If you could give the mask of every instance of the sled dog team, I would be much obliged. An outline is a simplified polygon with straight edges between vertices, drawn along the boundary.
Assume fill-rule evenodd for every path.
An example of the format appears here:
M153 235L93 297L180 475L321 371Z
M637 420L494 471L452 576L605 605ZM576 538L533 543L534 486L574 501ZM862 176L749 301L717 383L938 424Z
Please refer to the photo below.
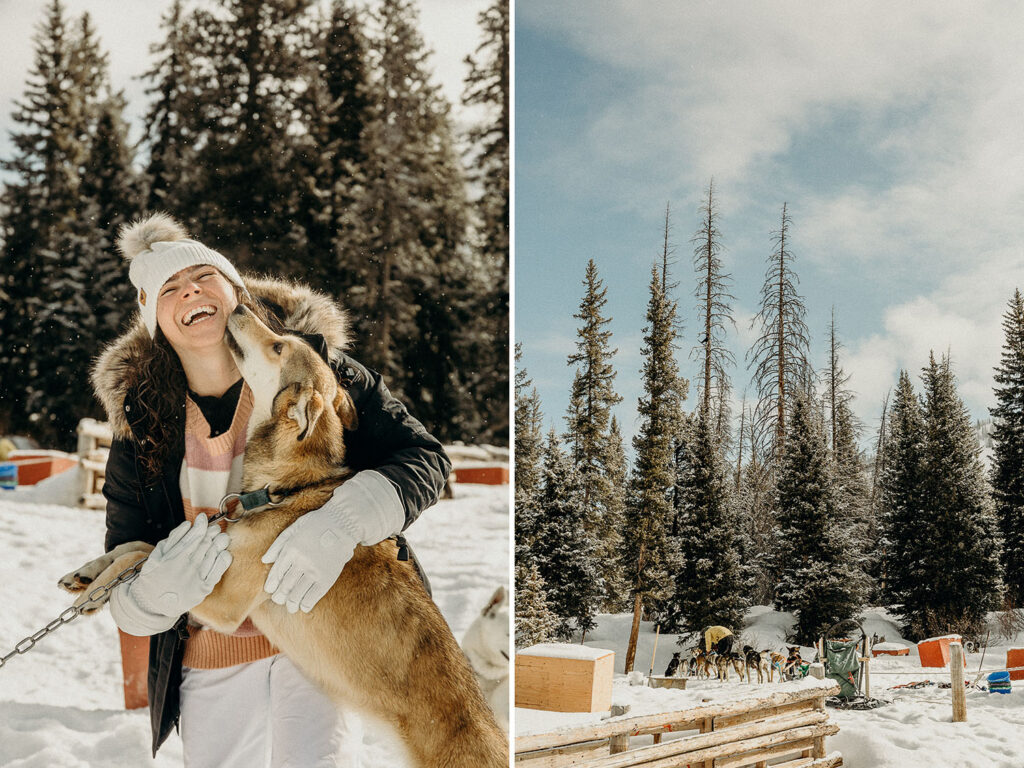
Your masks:
M713 677L728 682L730 668L735 672L740 681L752 682L755 675L758 683L773 682L777 673L780 682L801 676L802 662L798 646L788 647L788 655L767 649L759 651L748 645L744 645L741 654L728 649L719 651L715 649L709 650L696 645L688 650L689 657L685 663L680 659L682 652L675 652L665 671L665 677L679 677L684 671L687 676L705 679Z

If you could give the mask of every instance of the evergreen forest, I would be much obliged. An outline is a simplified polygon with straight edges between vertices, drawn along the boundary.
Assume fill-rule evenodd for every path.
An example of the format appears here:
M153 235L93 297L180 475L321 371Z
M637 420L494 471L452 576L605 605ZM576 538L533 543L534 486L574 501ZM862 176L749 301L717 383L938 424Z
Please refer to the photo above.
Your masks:
M103 416L88 384L89 367L100 350L129 326L135 310L127 266L113 247L119 227L145 214L163 210L181 221L193 236L228 256L241 271L298 280L337 299L354 320L353 356L383 374L391 389L439 439L484 443L508 441L509 93L509 20L507 0L496 0L478 16L478 44L468 60L462 100L475 123L456 131L449 105L433 77L430 57L412 0L383 0L368 7L346 0L228 0L213 5L172 2L163 18L161 41L152 48L147 71L139 72L148 96L141 142L131 142L124 94L111 83L108 60L89 16L70 16L61 0L51 0L35 31L33 64L12 117L12 152L0 162L0 433L27 435L49 448L73 449L79 419Z
M551 640L584 640L598 613L633 613L625 670L633 669L640 621L651 621L689 646L707 626L722 624L740 633L747 608L763 604L794 613L793 641L809 646L837 622L857 618L867 605L886 605L909 640L954 633L976 640L984 636L988 612L1015 609L1024 597L1024 300L1018 290L1009 298L1003 322L1003 354L992 381L992 459L983 464L978 430L959 395L951 356L923 350L918 370L902 370L880 409L879 431L869 435L856 416L835 308L828 329L809 330L794 252L794 222L785 203L773 236L764 243L765 274L744 360L731 353L730 334L737 334L714 182L710 182L694 222L692 263L679 270L670 241L670 212L666 207L661 257L651 265L647 309L635 315L643 337L640 371L616 371L606 288L592 259L582 275L575 350L566 361L574 375L562 432L544 428L559 417L545 414L517 343L515 381L516 643L520 647ZM639 375L642 387L630 453L612 408L621 401L615 377ZM689 352L698 374L684 379L677 356ZM751 387L736 397L733 382L748 375ZM812 357L811 338L826 340ZM811 359L826 359L823 369L814 369Z

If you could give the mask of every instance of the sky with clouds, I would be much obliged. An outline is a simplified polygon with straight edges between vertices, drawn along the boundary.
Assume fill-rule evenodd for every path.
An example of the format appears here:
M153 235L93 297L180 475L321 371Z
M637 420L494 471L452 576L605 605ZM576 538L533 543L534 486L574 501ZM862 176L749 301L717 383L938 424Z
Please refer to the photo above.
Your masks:
M134 128L133 139L138 140L142 136L139 122L147 107L146 82L136 78L151 66L150 46L162 41L161 19L172 4L169 0L63 0L66 18L76 18L88 11L96 29L102 49L108 53L111 77L115 88L125 91ZM418 0L421 34L433 54L429 61L435 78L454 108L453 117L459 121L462 113L459 103L467 70L463 60L476 49L482 37L476 16L488 6L487 0ZM33 64L33 37L37 27L44 19L49 0L0 0L0 50L4 50L4 61L0 71L0 157L9 157L12 150L10 131L14 126L10 118L16 100L23 95L27 76ZM186 7L197 5L186 0Z
M1024 286L1024 8L1012 2L920 3L808 1L750 2L575 0L559 3L519 0L516 5L516 339L524 345L524 365L541 394L546 419L561 431L573 372L565 363L572 352L586 261L593 257L608 291L618 390L626 398L616 411L627 435L635 432L643 322L652 262L660 258L666 204L670 204L677 295L685 326L678 357L685 375L698 370L687 354L698 338L691 239L699 226L699 208L710 177L714 178L726 270L732 274L736 330L729 336L739 365L731 372L738 396L750 382L743 357L756 332L749 328L784 201L792 220L790 236L818 369L824 366L826 332L832 307L868 445L876 428L882 400L904 367L916 377L931 351L950 354L963 398L975 418L986 418L1002 341L1001 318L1015 287Z

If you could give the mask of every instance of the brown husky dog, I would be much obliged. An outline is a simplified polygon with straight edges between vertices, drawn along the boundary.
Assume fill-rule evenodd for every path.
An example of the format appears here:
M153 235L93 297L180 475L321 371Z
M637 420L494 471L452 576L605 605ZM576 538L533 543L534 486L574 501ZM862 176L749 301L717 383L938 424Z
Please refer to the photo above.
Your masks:
M309 345L297 337L275 334L241 304L228 319L229 347L255 399L244 459L243 488L248 491L268 488L275 505L231 513L236 522L230 527L232 563L211 594L190 612L196 621L230 635L249 616L257 628L335 702L360 708L395 724L417 766L424 768L505 768L508 760L508 742L485 702L470 666L441 614L428 595L411 561L398 561L395 541L387 540L371 547L359 546L334 585L310 613L292 612L272 602L262 587L270 568L260 560L277 535L304 513L321 507L352 472L344 468L343 429L356 427L353 403L330 369ZM148 555L153 547L140 542L124 545L63 578L61 585L74 591L89 589L75 603L88 604L90 593ZM298 489L278 501L274 489ZM87 605L87 612L99 609L104 597Z

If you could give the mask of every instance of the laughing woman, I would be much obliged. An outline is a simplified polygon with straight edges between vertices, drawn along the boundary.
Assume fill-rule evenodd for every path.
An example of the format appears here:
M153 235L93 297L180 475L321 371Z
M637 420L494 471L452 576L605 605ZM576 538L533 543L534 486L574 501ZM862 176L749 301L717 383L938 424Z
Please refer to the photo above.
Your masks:
M225 318L242 302L273 328L302 336L328 361L356 405L359 427L346 435L346 456L357 475L337 489L327 505L302 517L280 535L263 559L274 563L264 587L275 603L308 612L335 581L358 544L372 545L401 532L438 498L451 466L439 442L391 395L379 376L345 355L347 324L344 314L325 296L288 282L243 278L223 255L189 238L174 219L158 214L124 229L117 244L129 263L140 315L133 327L100 356L92 380L115 432L102 489L107 501L106 551L128 541L142 540L157 545L137 579L114 592L109 603L117 626L131 635L151 636L148 681L154 755L174 727L180 727L186 767L336 766L338 715L332 703L308 682L248 621L233 636L190 625L187 613L211 591L230 563L228 537L206 521L226 494L241 491L242 464L252 397L225 343Z

